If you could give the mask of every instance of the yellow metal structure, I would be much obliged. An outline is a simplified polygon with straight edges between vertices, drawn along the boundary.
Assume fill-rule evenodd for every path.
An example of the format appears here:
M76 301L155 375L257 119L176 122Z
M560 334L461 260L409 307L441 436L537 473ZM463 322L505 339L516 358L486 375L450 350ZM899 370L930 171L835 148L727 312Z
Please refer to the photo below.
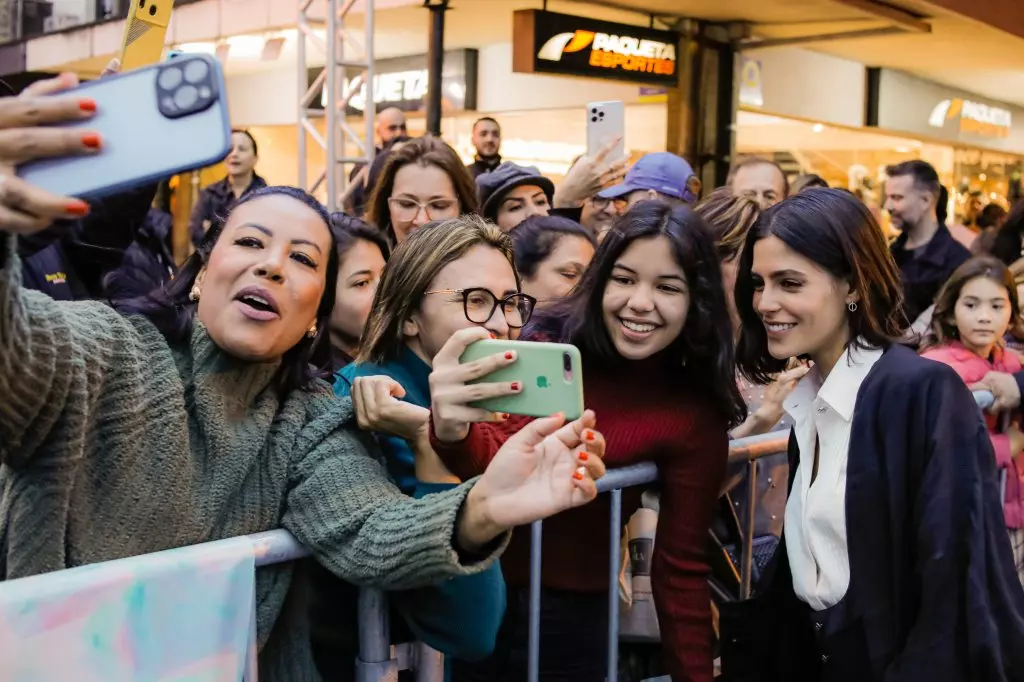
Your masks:
M127 71L159 62L162 56L166 34L175 0L130 0L132 4L126 23L120 58L122 71Z

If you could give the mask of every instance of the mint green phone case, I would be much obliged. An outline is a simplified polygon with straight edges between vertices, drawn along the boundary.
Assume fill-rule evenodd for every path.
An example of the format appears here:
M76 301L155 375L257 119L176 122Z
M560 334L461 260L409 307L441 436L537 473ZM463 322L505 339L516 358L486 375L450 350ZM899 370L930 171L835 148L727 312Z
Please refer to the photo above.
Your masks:
M511 350L517 353L517 361L471 383L511 382L518 381L523 384L522 392L515 395L479 401L473 405L495 412L541 417L561 412L570 420L580 418L584 410L581 357L578 349L574 345L552 343L496 340L481 340L470 345L459 360L462 364Z

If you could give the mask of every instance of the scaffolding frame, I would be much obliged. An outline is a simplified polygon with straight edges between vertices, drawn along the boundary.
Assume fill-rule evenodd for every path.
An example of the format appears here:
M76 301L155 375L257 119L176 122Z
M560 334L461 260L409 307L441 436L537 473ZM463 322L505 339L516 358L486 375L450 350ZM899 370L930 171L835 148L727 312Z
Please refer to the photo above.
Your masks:
M308 53L310 43L325 56L325 67L300 97L298 105L298 175L300 187L315 195L325 187L326 205L331 212L341 210L348 180L344 165L371 165L375 151L374 42L374 0L299 0L297 44L299 83L306 83L309 68ZM350 100L362 91L366 93L363 105L365 138L360 138L356 130L345 118ZM308 155L310 139L325 152L325 165L313 181L309 184ZM345 26L357 3L363 7L363 41ZM311 13L316 8L326 9L326 30L324 40L314 30L322 22ZM325 117L325 134L321 134L313 122ZM326 90L324 107L316 109L315 101ZM358 155L348 156L345 151L353 146ZM351 71L356 74L350 81L347 77Z

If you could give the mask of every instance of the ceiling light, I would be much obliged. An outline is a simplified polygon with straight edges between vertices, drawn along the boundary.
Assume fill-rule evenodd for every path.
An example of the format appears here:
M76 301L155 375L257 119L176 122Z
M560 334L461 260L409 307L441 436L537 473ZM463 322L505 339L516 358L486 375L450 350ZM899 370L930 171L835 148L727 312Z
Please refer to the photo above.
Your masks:
M812 126L812 131L815 133L820 133L824 130L825 126L821 123L817 123Z

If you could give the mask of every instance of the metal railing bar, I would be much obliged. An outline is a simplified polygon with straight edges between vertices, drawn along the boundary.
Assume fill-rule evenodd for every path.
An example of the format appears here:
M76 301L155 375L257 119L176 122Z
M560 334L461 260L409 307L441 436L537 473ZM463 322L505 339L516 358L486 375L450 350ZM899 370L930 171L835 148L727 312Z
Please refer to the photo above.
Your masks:
M540 595L541 589L543 521L535 521L531 526L530 588L528 618L528 682L539 682L540 613Z
M622 514L622 489L611 490L610 531L610 541L611 545L609 567L610 576L608 601L609 605L608 644L608 666L606 682L617 682L618 663L619 627L619 593L618 589L619 561L619 550L621 538Z

